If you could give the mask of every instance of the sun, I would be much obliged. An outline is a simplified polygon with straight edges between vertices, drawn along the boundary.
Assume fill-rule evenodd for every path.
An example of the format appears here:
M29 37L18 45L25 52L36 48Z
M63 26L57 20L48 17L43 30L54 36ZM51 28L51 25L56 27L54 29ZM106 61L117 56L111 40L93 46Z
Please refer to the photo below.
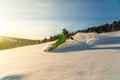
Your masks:
M8 27L4 24L0 24L0 35L4 35L8 33Z

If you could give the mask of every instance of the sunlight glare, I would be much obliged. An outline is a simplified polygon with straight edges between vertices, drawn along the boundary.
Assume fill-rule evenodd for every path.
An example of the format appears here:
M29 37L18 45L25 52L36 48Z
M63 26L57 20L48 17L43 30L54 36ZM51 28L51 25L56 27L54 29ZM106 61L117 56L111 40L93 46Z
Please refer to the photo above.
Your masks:
M8 29L7 25L0 23L0 35L4 35L8 33Z

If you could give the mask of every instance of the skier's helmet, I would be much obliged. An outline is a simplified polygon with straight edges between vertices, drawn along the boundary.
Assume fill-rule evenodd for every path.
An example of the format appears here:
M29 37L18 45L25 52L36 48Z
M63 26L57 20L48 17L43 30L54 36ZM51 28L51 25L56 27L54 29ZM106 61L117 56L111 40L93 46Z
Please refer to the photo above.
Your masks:
M64 28L63 30L63 34L68 35L68 31Z

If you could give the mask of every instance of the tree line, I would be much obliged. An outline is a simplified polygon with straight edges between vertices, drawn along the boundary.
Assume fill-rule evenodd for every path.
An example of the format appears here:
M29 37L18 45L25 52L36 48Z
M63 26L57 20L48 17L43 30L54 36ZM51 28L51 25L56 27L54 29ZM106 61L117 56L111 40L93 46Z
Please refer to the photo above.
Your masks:
M79 30L75 32L75 34L79 32L86 32L84 33L92 32L101 33L106 32L110 32L119 31L120 29L120 19L119 21L115 21L111 24L109 24L107 23L99 26L91 27L88 28L83 30Z

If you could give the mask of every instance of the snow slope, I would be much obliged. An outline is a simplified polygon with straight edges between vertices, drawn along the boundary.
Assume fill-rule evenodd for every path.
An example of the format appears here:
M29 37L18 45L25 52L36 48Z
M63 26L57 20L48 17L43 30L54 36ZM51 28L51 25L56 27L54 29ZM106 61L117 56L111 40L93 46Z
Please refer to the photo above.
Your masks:
M58 49L51 52L44 52L43 50L46 45L52 44L50 43L46 43L38 45L22 47L8 50L1 50L0 53L0 80L120 80L120 35L120 31L117 32L103 33L102 34L92 33L79 33L74 36L75 41L71 40L67 40L67 42L59 47Z

